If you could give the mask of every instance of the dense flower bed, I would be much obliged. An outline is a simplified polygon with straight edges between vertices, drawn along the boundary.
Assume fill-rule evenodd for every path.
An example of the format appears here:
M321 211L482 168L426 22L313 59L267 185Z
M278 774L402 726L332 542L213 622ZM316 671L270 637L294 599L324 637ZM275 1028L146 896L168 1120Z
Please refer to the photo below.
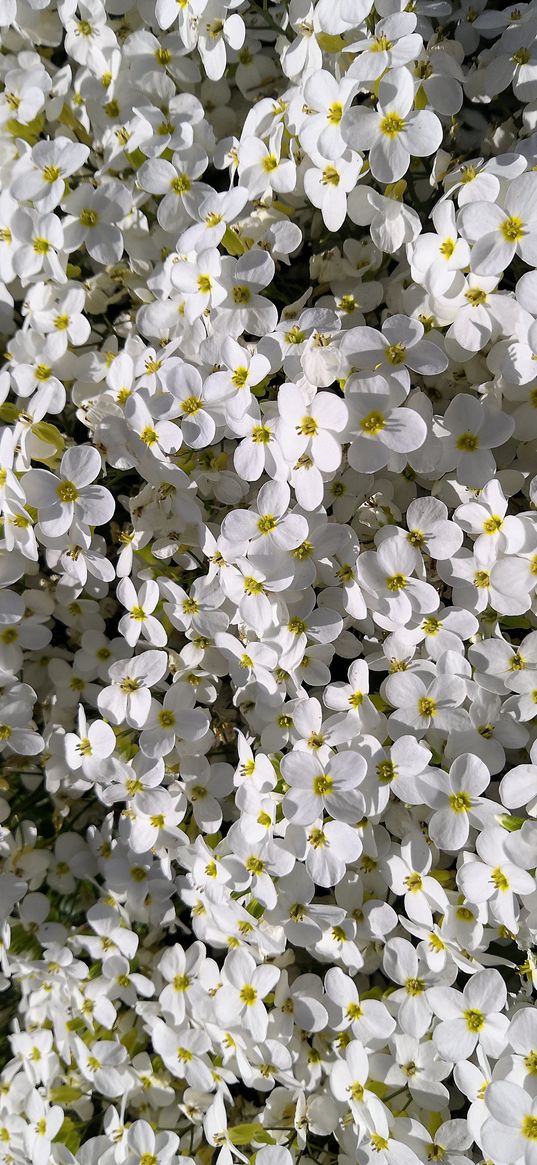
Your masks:
M4 354L0 380L0 857L0 1164L9 1165L456 1165L537 1165L537 957L537 270L537 1L496 8L474 0L0 0L0 330Z

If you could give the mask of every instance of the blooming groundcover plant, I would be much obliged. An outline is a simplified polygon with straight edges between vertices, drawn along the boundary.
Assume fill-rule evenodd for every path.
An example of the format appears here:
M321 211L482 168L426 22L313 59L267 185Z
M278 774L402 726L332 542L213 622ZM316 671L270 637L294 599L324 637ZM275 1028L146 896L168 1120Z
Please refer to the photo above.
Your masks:
M537 1165L537 957L537 34L537 1L497 9L482 0L284 0L0 0L0 505L0 1162L8 1165L416 1165L427 1162Z

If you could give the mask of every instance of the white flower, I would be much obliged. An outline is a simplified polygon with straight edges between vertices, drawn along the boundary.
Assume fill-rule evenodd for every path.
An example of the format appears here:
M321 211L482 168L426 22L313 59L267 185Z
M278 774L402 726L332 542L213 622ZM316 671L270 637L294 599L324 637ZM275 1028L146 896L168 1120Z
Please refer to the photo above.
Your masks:
M284 798L283 807L286 818L296 824L311 825L324 810L336 820L355 825L360 818L364 803L358 787L365 773L365 762L356 752L344 752L333 757L324 765L315 757L302 752L294 751L283 758L282 771L289 789Z
M152 580L143 583L138 593L130 578L122 578L118 584L117 596L122 605L126 607L128 613L121 618L118 625L118 629L130 647L135 647L141 635L156 647L161 647L165 645L167 640L166 632L157 618L152 614L159 601L160 597L158 584Z
M22 280L27 281L41 272L46 276L50 276L59 283L65 282L66 278L59 254L64 246L64 230L60 219L52 213L41 213L37 210L19 209L13 215L13 232L19 244L13 258L13 266L16 273Z
M503 444L513 432L514 423L511 417L497 409L484 407L479 401L467 394L461 393L449 405L444 415L443 422L446 438L443 446L446 468L456 468L460 483L477 488L484 486L493 476L495 469L495 463L491 449Z
M453 763L447 775L443 774L442 784L428 784L424 791L425 801L435 810L428 824L428 833L440 850L460 851L466 842L471 824L478 827L486 822L487 815L494 813L494 805L480 796L490 783L490 775L486 766L477 756L470 754L459 755Z
M150 710L151 700L150 688L165 675L168 664L166 652L151 650L130 659L117 661L109 666L109 676L112 682L111 686L103 688L99 694L98 700L99 710L117 726L125 721L135 727L142 728L145 723Z
M207 310L220 304L225 298L225 290L218 278L221 271L221 262L218 250L213 247L199 253L193 261L180 258L178 262L174 264L171 270L171 277L174 286L186 294L185 310L190 323L195 320Z
M45 534L57 536L67 532L73 521L93 526L101 525L110 519L115 509L115 502L110 492L104 487L91 484L101 470L101 456L95 448L85 446L71 448L63 455L60 466L61 478L46 470L31 469L24 477L24 485L27 501L38 509L40 523Z
M391 735L395 739L411 730L419 740L432 728L436 729L446 736L452 731L464 729L468 723L466 714L460 707L466 697L466 688L463 680L456 676L440 675L428 684L416 674L401 672L390 676L386 682L385 688L387 699L396 707L389 720Z
M429 993L429 1000L435 1013L442 1020L434 1030L433 1042L441 1057L451 1062L469 1058L479 1041L485 1052L494 1056L502 1046L507 1026L507 1017L501 1014L506 1001L506 989L504 981L497 970L492 969L479 972L470 979L462 994L449 987L433 987Z
M533 1165L537 1135L537 1106L534 1099L518 1085L507 1080L493 1082L487 1089L486 1106L489 1115L483 1127L482 1134L485 1151L495 1157L501 1165L510 1161L522 1162L526 1165Z
M63 198L66 179L81 168L89 156L89 147L58 136L53 142L39 141L27 155L23 155L16 168L11 187L13 196L24 201L30 199L39 206L40 213L51 212Z
M255 1040L265 1039L267 1033L268 1017L263 1001L266 996L277 984L280 972L278 968L273 966L257 966L252 955L245 951L235 950L227 954L222 970L223 984L219 989L215 998L216 1017L226 1022L232 1017L234 1022L241 1019L246 1029Z
M345 150L342 155L332 162L326 162L316 150L311 150L310 154L314 165L304 173L304 189L312 204L320 209L326 227L331 231L338 231L344 223L347 212L347 196L356 186L361 166L361 157L351 150Z
M362 585L374 598L379 615L391 622L397 620L403 626L408 623L413 613L418 614L425 614L435 610L438 605L438 597L431 585L413 577L416 570L416 562L412 547L408 540L403 536L396 534L383 539L375 552L367 551L361 554L357 564L358 580Z
M345 141L342 135L342 120L358 88L358 82L348 76L338 83L330 72L322 69L310 75L305 84L303 92L304 96L303 118L299 133L300 142L304 150L308 153L316 152L329 161L339 160L345 149Z
M491 916L516 934L518 927L517 919L519 911L517 893L530 894L533 888L531 876L519 865L513 862L512 857L505 849L507 835L501 827L492 825L479 835L476 844L476 855L468 855L468 859L458 872L457 881L468 901L477 903L488 902Z
M389 887L394 893L404 897L405 912L412 920L425 924L432 925L433 920L432 911L444 911L448 904L447 898L439 883L428 873L433 863L430 850L421 835L411 835L401 843L400 851L392 854L385 862L386 875Z
M367 150L369 163L373 177L384 184L394 182L403 177L409 166L411 156L426 157L437 150L442 140L442 126L435 114L428 110L412 111L415 93L413 79L408 69L403 67L393 69L380 81L377 110L366 109L363 105L346 111L342 124L343 137L351 148L361 153Z
M492 202L475 202L461 210L459 218L459 228L466 238L473 242L471 257L471 268L477 275L488 276L500 275L518 253L530 265L537 260L537 247L535 199L537 188L537 180L534 174L523 174L510 184L502 207Z
M290 496L289 486L282 482L266 482L259 492L257 500L258 511L236 509L228 514L222 526L224 536L232 546L236 547L239 554L270 554L276 551L293 550L303 542L308 533L307 520L300 515L287 513Z

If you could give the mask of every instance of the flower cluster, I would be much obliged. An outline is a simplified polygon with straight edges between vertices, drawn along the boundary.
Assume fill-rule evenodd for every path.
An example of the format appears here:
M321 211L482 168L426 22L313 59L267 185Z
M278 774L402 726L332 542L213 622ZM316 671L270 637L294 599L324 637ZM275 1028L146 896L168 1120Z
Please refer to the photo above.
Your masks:
M498 8L472 0L0 0L0 832L0 1165L472 1165L537 1165L537 957L537 225L537 0Z

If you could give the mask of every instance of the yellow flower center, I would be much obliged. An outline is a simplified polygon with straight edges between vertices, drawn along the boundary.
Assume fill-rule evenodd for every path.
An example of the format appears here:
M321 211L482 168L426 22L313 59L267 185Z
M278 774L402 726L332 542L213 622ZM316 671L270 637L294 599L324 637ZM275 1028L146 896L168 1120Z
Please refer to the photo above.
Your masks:
M306 338L306 334L297 327L295 324L289 331L284 334L285 342L291 345L298 345L303 343Z
M405 127L405 121L400 115L395 112L390 112L381 119L379 127L381 132L390 139L395 139Z
M404 362L406 351L406 347L401 343L395 343L388 346L385 353L388 362L394 366L398 366Z
M483 570L481 570L474 573L474 585L479 589L484 589L489 588L490 584L490 573Z
M526 1115L523 1120L522 1127L522 1134L525 1138L533 1141L537 1141L537 1116Z
M254 875L258 875L262 874L265 868L265 863L258 857L252 854L244 863L247 870Z
M231 377L231 381L237 389L241 389L246 385L249 374L249 369L245 366L239 366L234 371Z
M186 174L180 174L173 178L170 184L172 191L178 195L186 194L191 188L191 182L189 178Z
M242 285L233 287L232 297L235 304L246 304L250 302L252 294L249 287L245 285Z
M343 116L343 105L339 102L334 102L329 107L327 113L327 120L333 125L339 125Z
M381 412L373 410L360 421L360 428L365 435L374 436L385 428L385 418Z
M327 796L331 794L333 790L333 778L327 774L321 774L314 778L313 785L313 791L318 796Z
M483 529L486 534L493 535L502 529L503 524L503 519L498 515L493 515L483 522Z
M326 835L322 829L317 828L312 830L308 836L308 840L314 849L323 848L327 845L327 840Z
M468 1009L464 1011L464 1017L468 1030L472 1032L477 1033L483 1029L485 1025L485 1018L482 1012L477 1009Z
M46 255L50 249L50 245L49 241L45 237L38 236L33 239L33 249L36 254Z
M340 175L337 169L332 164L325 167L323 172L321 181L323 185L331 185L337 187L340 182Z
M369 51L378 53L381 52L386 52L390 50L392 46L392 42L383 34L374 39L369 46Z
M500 867L496 867L491 874L491 880L497 890L501 892L505 892L509 890L509 882L506 876Z
M391 592L395 593L406 588L407 584L407 577L400 573L398 573L386 578L386 588Z
M310 416L305 416L296 428L298 433L309 438L315 437L318 432L318 424L314 417Z
M58 485L56 489L57 496L62 503L74 503L80 496L77 488L73 482L66 480Z
M472 803L471 797L465 792L458 792L460 793L450 795L449 800L449 805L453 812L457 814L466 812L471 809Z
M442 627L442 622L433 616L429 616L422 622L422 628L428 636L436 636Z
M98 212L91 208L83 208L80 214L79 219L82 226L92 229L96 226L99 220Z
M509 243L516 243L525 235L523 220L517 216L510 216L503 221L500 227L500 231L505 241Z
M465 293L465 297L469 304L474 307L484 304L487 300L488 297L486 292L479 288L469 288Z
M48 165L43 168L42 173L42 177L47 183L52 184L60 177L61 173L60 168L54 165Z
M188 416L193 416L201 409L202 405L201 399L192 395L184 399L181 405L182 412Z
M468 431L466 431L457 438L456 445L457 449L462 452L472 453L476 451L479 446L480 442L479 436Z
M451 258L454 252L456 244L454 238L449 237L444 240L439 249L441 255L447 260Z
M397 775L397 768L393 761L389 760L385 760L378 763L376 767L377 777L382 784L389 783L395 779Z
M271 430L266 425L260 425L258 426L254 426L251 433L251 438L253 443L259 445L265 445L271 442L273 436Z

